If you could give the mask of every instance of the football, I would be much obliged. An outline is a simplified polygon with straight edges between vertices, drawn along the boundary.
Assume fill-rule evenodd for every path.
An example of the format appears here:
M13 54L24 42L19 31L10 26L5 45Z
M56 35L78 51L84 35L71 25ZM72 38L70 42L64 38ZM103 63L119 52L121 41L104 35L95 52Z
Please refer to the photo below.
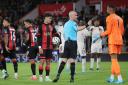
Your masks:
M60 41L59 37L53 37L52 39L52 43L55 44L59 44L60 42Z

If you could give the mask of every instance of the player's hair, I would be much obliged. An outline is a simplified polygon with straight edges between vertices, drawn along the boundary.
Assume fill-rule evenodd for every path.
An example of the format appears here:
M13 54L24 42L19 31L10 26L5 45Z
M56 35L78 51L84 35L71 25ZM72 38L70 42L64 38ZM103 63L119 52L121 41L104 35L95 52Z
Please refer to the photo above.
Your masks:
M53 16L49 13L47 13L43 16L46 17L51 17Z
M98 20L101 24L101 19L99 15L96 16L95 15L92 19L92 23L94 26L94 22Z
M110 4L109 4L106 6L113 9L113 11L116 11L116 7L114 5Z
M29 19L25 19L27 20L24 20L24 22L29 22L27 23L33 24L33 21Z
M7 17L3 18L3 20L5 20L9 23L13 22L11 20L11 18Z
M9 17L4 17L2 21L3 23L4 20L8 22L10 25L10 26L15 27L15 26L11 18Z
M95 21L96 20L100 20L100 16L98 15L96 16L95 16L91 19Z

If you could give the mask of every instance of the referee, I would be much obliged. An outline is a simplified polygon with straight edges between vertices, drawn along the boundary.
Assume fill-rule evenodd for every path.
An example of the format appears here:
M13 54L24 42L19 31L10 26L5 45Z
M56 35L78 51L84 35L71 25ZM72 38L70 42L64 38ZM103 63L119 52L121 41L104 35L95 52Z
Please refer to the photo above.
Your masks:
M58 72L56 77L53 81L53 82L57 82L59 80L61 72L62 72L67 61L68 60L69 60L71 65L70 64L71 76L70 81L71 83L74 82L75 67L75 60L77 56L77 31L81 30L85 28L85 26L80 26L79 28L76 22L78 17L77 12L73 11L70 11L69 14L69 19L64 25L64 37L65 41L64 50L64 54L63 59L59 67Z

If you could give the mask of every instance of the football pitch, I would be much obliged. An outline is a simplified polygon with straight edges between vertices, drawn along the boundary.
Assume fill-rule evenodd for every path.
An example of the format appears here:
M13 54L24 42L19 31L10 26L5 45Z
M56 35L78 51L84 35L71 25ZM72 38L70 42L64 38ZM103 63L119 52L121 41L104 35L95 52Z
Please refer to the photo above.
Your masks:
M76 72L75 79L74 83L70 83L69 80L70 82L70 71L67 71L65 68L63 71L59 81L56 83L48 82L42 81L44 82L39 82L39 80L33 81L30 79L31 74L30 65L29 63L19 63L19 70L18 75L19 73L19 79L17 80L14 79L14 76L12 63L7 63L8 72L9 74L9 78L6 80L0 79L0 85L118 85L116 84L110 84L106 82L106 79L109 77L110 73L110 67L111 63L109 62L101 62L101 68L98 72L95 67L94 71L90 71L89 68L89 62L87 62L87 65L86 72L84 73L81 72L81 64L82 63L78 62L76 68ZM122 77L123 75L124 83L121 85L128 85L128 62L120 62ZM57 63L52 63L51 65L51 69L50 78L53 79L54 79L57 71ZM38 64L37 62L37 68L36 66L37 70L37 77L38 75ZM45 70L43 74L45 75ZM0 73L1 75L1 71Z

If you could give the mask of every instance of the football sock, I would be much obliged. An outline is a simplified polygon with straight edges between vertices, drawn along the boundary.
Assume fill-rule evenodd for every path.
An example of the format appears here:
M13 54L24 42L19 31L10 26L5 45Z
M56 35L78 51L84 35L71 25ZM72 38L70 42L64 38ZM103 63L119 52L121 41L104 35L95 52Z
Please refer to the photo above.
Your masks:
M60 75L64 68L65 64L66 63L62 61L59 67L57 76L61 76Z
M123 81L122 76L120 74L117 76L119 81Z
M114 74L111 74L110 79L113 80L114 80Z
M101 62L101 58L97 58L97 67L95 68L100 68L99 63Z
M34 63L32 64L31 65L31 70L33 75L36 75L36 64Z
M3 67L3 70L4 68L7 72L6 64L6 60L4 59L2 59L1 63Z
M86 68L86 58L82 58L82 72L85 72Z
M120 67L117 59L112 59L112 70L111 68L112 72L112 75L114 73L118 76L120 73Z
M15 73L19 72L18 71L18 65L17 61L13 61L13 64Z
M71 71L71 78L74 79L75 69L75 62L71 63L70 69Z
M39 75L42 75L43 71L43 66L41 65L39 65Z
M45 69L46 73L46 76L49 76L50 70L50 65L46 65Z
M90 63L90 68L93 68L94 66L94 58L89 59L91 60Z

